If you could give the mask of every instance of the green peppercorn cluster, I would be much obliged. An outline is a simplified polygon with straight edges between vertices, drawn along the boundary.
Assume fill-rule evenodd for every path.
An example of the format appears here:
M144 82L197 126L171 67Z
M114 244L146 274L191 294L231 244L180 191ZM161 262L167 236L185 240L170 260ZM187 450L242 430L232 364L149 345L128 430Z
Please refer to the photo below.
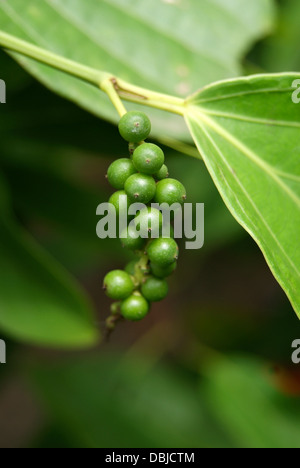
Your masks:
M165 163L164 153L160 147L154 144L145 142L151 131L151 123L148 117L143 112L129 112L121 118L119 125L119 131L121 135L129 144L129 153L130 157L117 160L109 166L107 174L108 183L117 191L110 197L109 201L115 208L118 215L121 195L127 195L127 208L133 203L139 202L148 206L139 212L133 221L136 229L130 224L121 235L122 245L136 254L137 258L128 264L124 271L120 270L111 271L104 279L104 288L108 297L117 302L112 307L112 314L107 323L114 324L113 316L120 316L128 320L135 321L142 319L148 314L151 303L163 300L168 295L168 286L166 278L172 274L176 268L179 252L178 246L171 233L169 237L162 237L163 216L159 210L149 205L153 202L160 204L165 203L171 205L175 203L183 204L186 198L186 191L184 187L179 181L169 178L168 169Z

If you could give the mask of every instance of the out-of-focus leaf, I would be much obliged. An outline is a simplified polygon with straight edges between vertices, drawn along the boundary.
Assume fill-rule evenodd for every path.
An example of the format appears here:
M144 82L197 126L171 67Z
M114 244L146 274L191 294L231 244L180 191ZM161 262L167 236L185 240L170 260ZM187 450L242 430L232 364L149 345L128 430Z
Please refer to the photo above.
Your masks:
M10 215L10 202L11 202L8 189L6 180L4 178L1 172L0 173L0 219Z
M92 307L79 287L62 267L58 264L23 231L15 223L8 214L9 207L5 210L1 210L0 219L0 262L1 266L0 279L0 327L6 333L16 339L34 344L52 347L71 348L80 348L94 345L98 339L98 332L93 320ZM1 194L5 189L4 185L0 184ZM9 197L6 192L7 202Z
M205 369L205 384L206 396L212 410L222 426L236 442L239 448L300 448L300 428L299 424L300 416L299 410L294 411L298 404L291 398L283 397L270 383L271 377L267 375L267 369L261 362L247 358L225 359L218 360Z
M63 173L46 171L41 170L35 167L13 167L5 165L4 170L7 179L11 187L15 200L15 204L20 212L30 219L36 219L47 222L54 228L59 227L72 234L75 239L81 239L88 240L92 245L92 247L97 247L100 242L96 235L96 226L97 220L96 213L96 209L99 204L106 201L109 195L100 190L93 189L79 180L77 184L69 178L65 177ZM105 175L101 174L103 179Z
M58 0L12 0L0 3L0 28L4 31L91 67L108 71L136 84L153 89L183 96L210 82L242 74L239 61L255 40L269 32L272 26L274 13L272 0L232 0L224 2L220 0L199 1L195 0L184 0L172 2L157 0L141 0L137 2L130 0ZM53 90L73 100L99 116L115 121L117 116L106 96L85 83L25 58L15 55L18 61L35 76ZM167 119L160 113L154 112L154 132L158 135L186 135L181 119L171 116Z
M281 74L277 75L260 75L217 83L207 87L188 100L186 119L197 146L219 191L231 213L254 239L262 250L274 275L288 296L298 316L300 317L300 258L299 239L300 217L300 185L299 106L292 101L294 91L293 84L300 74Z
M100 358L93 358L47 366L41 364L33 370L33 379L40 393L50 409L55 421L70 435L75 439L80 447L157 447L226 447L231 443L210 417L198 398L197 389L184 375L176 374L168 367L157 367L150 370L147 359L128 359L122 361L118 358L104 356Z
M300 37L299 19L300 15L300 4L299 0L285 0L280 3L280 11L278 16L277 27L271 37L266 40L262 45L261 66L266 70L272 72L299 71L300 67L300 55L299 51Z
M290 309L289 302L285 301L283 294L276 294L263 282L263 278L259 273L258 281L266 292L266 297L270 297L270 304L261 294L256 285L249 290L249 295L254 295L259 305L254 304L249 307L249 300L244 293L244 305L238 304L237 293L222 297L222 287L218 286L220 283L217 279L215 295L211 294L212 300L204 300L200 290L201 303L187 304L185 311L185 320L189 329L193 330L193 334L198 342L223 353L245 353L290 365L291 361L291 344L297 335L294 330L299 328L299 321L295 314L288 313ZM239 289L240 298L243 294L243 288L228 275L225 286L232 285L231 290ZM241 253L240 260L248 267L247 259ZM205 285L201 284L202 289L205 289ZM240 281L243 282L243 275ZM207 281L212 281L209 277Z

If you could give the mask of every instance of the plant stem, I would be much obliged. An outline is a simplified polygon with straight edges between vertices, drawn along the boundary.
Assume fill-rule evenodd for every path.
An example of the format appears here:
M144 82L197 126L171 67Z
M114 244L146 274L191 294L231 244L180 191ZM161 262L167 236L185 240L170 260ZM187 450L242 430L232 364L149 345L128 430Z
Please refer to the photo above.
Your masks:
M116 313L112 313L106 320L105 333L105 341L108 342L111 335L115 329L118 323L124 319L120 313L114 312Z
M185 102L183 99L168 95L152 91L148 89L142 88L131 84L121 79L116 78L115 85L119 95L124 99L129 101L138 103L164 110L181 115L184 115L184 106Z
M1 31L0 32L0 46L11 51L18 53L42 63L50 66L68 74L74 76L99 88L106 92L120 115L124 114L125 108L122 103L120 97L128 101L137 103L156 108L181 115L184 115L185 107L185 101L180 98L152 91L148 89L135 86L107 72L92 68L53 53Z
M135 267L135 276L134 274L135 282L136 286L140 286L142 284L145 277L145 273L147 272L148 256L144 252L140 252L140 258Z
M112 103L116 109L120 117L123 117L127 112L127 111L120 98L116 90L114 82L111 78L105 80L100 83L100 87L109 97Z
M111 75L108 73L100 71L94 69L83 65L59 55L53 53L10 35L0 31L0 45L4 48L21 54L37 61L45 64L81 79L85 81L98 86L101 81L109 78Z

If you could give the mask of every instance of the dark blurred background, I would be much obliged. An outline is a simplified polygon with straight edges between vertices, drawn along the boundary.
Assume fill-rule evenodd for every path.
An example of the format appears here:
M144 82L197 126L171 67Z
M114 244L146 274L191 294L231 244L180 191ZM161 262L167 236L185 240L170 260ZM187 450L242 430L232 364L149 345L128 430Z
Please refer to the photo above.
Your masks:
M285 295L271 274L258 247L229 214L201 161L188 157L164 147L171 176L180 179L188 189L188 202L205 202L205 247L198 251L182 251L178 270L171 279L169 298L154 307L150 315L140 323L121 323L109 341L81 351L68 351L33 345L9 334L0 334L7 344L7 363L0 368L0 447L10 447L290 447L300 447L300 367L291 363L291 342L300 336L299 322ZM109 198L111 191L104 177L111 160L126 155L126 148L115 127L94 117L78 107L48 91L1 51L1 78L8 82L7 105L1 106L0 171L18 223L28 231L35 241L76 278L90 297L96 311L95 326L102 328L109 311L109 303L101 288L102 278L109 269L120 268L131 258L120 246L118 240L99 241L95 234L97 205ZM257 44L245 59L244 66L251 71L257 69L276 71L299 70L299 19L287 7L290 2L283 2L274 35ZM9 253L12 263L19 250L2 242L0 248ZM21 302L23 297L17 285L7 282ZM6 272L1 268L1 280L5 284Z

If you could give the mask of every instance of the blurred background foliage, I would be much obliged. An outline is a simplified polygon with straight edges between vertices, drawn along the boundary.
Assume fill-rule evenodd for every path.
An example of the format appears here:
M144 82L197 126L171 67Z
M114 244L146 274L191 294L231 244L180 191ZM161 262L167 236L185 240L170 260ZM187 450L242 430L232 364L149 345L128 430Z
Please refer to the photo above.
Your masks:
M102 278L109 269L122 267L131 257L121 248L118 240L98 240L96 236L96 206L109 198L111 191L104 177L110 161L126 154L126 148L113 125L97 118L46 89L1 50L0 55L0 77L7 82L7 105L1 105L0 176L0 315L1 338L7 340L8 364L0 369L0 447L7 447L220 447L300 447L300 369L291 364L291 342L299 336L299 323L288 301L271 274L255 244L228 213L202 162L165 148L170 173L187 185L189 202L205 202L205 247L199 251L182 251L178 271L171 279L171 295L141 323L120 325L108 343L99 344L100 330L108 311L109 304L101 289ZM299 41L300 6L298 0L287 0L276 3L277 14L273 12L260 34L250 38L236 58L240 70L297 71L300 64ZM232 30L229 34L237 40L241 31ZM226 0L229 7L237 2Z

